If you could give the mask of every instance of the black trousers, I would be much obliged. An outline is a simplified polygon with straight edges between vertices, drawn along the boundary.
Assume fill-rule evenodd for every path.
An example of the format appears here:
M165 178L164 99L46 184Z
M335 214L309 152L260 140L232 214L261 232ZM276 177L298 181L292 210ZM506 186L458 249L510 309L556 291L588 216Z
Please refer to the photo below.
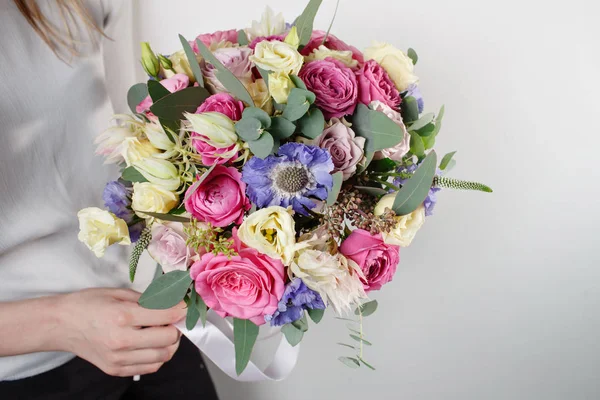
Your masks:
M134 382L132 378L113 377L105 374L99 369L85 360L77 358L60 367L39 375L15 381L0 381L0 400L61 400L65 399L82 400L131 400L146 399L151 400L174 399L218 400L214 386L197 348L182 335L179 348L171 360L163 365L159 371L153 374L141 376L140 381Z

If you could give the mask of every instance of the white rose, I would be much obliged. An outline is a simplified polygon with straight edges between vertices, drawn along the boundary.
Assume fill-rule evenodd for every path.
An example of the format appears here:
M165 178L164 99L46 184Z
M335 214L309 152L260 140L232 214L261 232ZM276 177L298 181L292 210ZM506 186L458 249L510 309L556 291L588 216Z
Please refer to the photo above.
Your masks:
M424 223L425 219L425 208L422 203L419 207L409 214L401 216L394 217L396 223L394 227L389 233L383 232L382 235L385 243L392 245L397 245L403 247L409 246L417 233ZM386 208L392 209L392 208L396 193L392 193L382 197L374 208L374 214L378 216L383 214Z
M390 44L376 42L372 47L368 48L364 51L365 60L374 60L384 68L400 92L405 92L410 85L418 82L418 78L414 73L414 66L412 60L403 52Z
M358 61L354 59L352 51L348 51L332 50L321 44L318 48L314 49L312 53L305 57L305 62L307 63L311 61L319 60L323 60L327 58L333 58L338 60L351 69L355 69L358 65Z
M304 59L302 55L290 44L275 40L269 41L265 40L257 44L255 48L254 53L249 59L263 69L270 71L297 75L303 65Z
M126 222L108 211L93 207L80 210L77 215L79 220L80 231L77 238L86 245L99 258L103 256L108 246L117 243L121 245L130 245L131 241L129 235L129 231Z
M137 182L133 184L132 207L133 209L140 218L147 218L147 215L143 212L167 213L178 205L179 199L174 193L158 185L147 182L141 183Z

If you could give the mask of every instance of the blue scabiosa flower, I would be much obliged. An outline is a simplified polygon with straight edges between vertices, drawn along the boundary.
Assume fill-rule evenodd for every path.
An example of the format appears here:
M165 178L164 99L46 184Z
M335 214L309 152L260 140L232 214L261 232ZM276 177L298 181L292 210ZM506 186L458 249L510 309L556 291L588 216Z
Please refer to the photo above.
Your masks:
M419 87L415 84L413 84L408 87L406 92L404 96L405 97L411 96L415 98L417 102L419 114L423 112L424 108L424 101L421 93Z
M300 278L296 278L287 284L283 295L278 304L278 309L273 315L264 317L266 321L271 323L272 326L281 326L299 320L303 315L305 309L325 309L325 305L320 295L316 292L306 286Z
M130 208L131 204L131 190L118 181L111 181L106 184L103 193L103 198L105 205L113 214L129 223L132 219L134 214Z
M306 208L311 209L317 204L311 199L325 200L333 184L333 179L330 173L334 167L329 152L318 147L305 145L300 143L290 142L280 147L277 155L272 155L262 159L254 157L249 160L244 167L242 180L247 184L247 194L251 201L259 208L277 205L284 207L292 206L297 213L308 215Z

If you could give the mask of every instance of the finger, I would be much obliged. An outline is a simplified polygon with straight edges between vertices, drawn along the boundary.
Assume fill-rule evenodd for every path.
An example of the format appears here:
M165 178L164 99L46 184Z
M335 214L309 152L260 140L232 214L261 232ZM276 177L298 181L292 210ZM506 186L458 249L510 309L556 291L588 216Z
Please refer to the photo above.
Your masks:
M110 293L115 299L132 302L137 303L138 300L141 295L140 293L130 289L112 289L111 288Z
M173 357L179 345L179 339L177 342L167 347L157 348L149 348L130 351L123 352L119 354L116 363L123 366L134 365L141 365L167 362Z
M187 310L184 301L174 307L166 310L153 310L144 308L135 303L130 305L130 311L133 318L133 325L141 327L154 326L160 326L173 324L185 318Z
M154 327L132 330L130 334L131 336L130 342L134 344L134 349L161 348L170 346L178 342L180 338L180 333L174 326L167 326L163 327Z
M124 366L116 369L114 371L112 370L109 371L109 375L124 377L131 377L137 375L144 375L151 374L157 372L159 368L164 364L162 363L153 363L151 364L145 364Z

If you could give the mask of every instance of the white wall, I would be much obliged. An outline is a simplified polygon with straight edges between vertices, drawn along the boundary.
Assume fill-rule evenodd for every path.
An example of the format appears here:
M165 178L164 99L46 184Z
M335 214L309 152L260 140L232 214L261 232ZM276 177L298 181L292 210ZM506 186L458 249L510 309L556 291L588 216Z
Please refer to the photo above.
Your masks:
M394 1L390 0L342 0L333 33L362 49L373 39L385 40L403 48L415 47L420 57L417 69L427 109L434 112L445 103L446 116L437 146L439 154L458 149L453 176L484 181L495 189L494 195L442 191L435 216L429 219L412 246L401 253L401 264L394 281L373 296L380 301L380 310L366 322L366 334L375 343L366 356L379 370L349 370L335 359L345 351L334 344L347 336L344 325L330 316L305 337L298 366L289 379L278 383L244 384L233 382L218 371L212 371L222 399L281 400L320 399L596 399L600 398L600 276L597 148L600 144L599 113L600 66L598 8L592 0L555 1L509 0L498 1L456 0ZM144 1L139 9L137 39L150 40L155 50L167 53L179 49L178 32L192 39L197 34L246 25L259 16L268 1ZM300 13L305 1L270 1L291 21ZM325 0L315 26L326 29L335 6L335 0Z

